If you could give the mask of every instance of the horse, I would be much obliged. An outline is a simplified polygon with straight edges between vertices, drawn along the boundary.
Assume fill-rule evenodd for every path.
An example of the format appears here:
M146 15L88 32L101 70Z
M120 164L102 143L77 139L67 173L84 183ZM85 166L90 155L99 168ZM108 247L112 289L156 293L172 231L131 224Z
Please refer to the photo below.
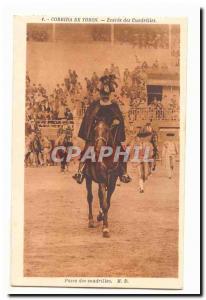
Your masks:
M121 168L119 162L113 162L113 156L102 159L104 160L100 161L91 162L91 161L86 162L85 175L86 186L87 192L87 199L89 211L88 220L89 218L88 227L91 228L95 228L92 209L93 196L92 191L92 182L96 182L98 185L98 193L100 210L96 220L99 222L103 221L103 226L102 231L103 237L108 238L110 237L108 222L108 212L110 207L111 197L115 189L116 184ZM117 145L115 145L115 138L113 137L112 130L115 129L109 127L104 120L98 120L95 125L91 132L92 140L91 144L93 145L96 157L99 157L100 150L102 146L110 146L114 150Z
M30 162L31 164L32 148L32 141L31 137L27 136L26 135L25 144L25 157L24 161L25 163L25 167L29 166Z
M33 165L35 164L37 166L42 166L43 162L42 151L42 146L39 136L36 134L34 138L31 143L31 147L33 156Z

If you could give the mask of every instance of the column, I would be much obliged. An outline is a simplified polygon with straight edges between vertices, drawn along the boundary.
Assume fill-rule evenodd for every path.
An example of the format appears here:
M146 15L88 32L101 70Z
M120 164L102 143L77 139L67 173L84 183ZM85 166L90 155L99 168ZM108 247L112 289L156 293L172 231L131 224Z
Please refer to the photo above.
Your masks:
M171 26L173 25L169 24L169 46L170 60L170 67L172 67L172 57L171 52L172 48L171 44L172 46L172 35Z
M113 47L114 41L114 24L111 24L111 44Z
M54 24L52 24L52 42L56 42L56 25Z

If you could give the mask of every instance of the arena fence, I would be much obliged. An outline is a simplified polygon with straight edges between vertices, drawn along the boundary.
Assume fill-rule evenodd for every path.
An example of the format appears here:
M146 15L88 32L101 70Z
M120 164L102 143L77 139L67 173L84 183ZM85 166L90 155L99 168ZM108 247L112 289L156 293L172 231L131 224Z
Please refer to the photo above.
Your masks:
M128 113L128 117L130 122L141 120L140 121L146 120L145 121L149 120L160 121L179 121L179 110L169 109L160 109L142 108L133 108L135 109L130 109Z
M69 125L72 130L74 126L74 122L66 119L52 120L43 120L37 119L36 121L39 127L49 127L58 128L66 123L66 125Z
M156 121L179 121L179 110L170 109L154 110L156 109L146 108L132 108L127 112L129 120L130 123L138 121L147 121L151 120ZM66 123L68 125L73 129L74 127L74 120L60 119L58 120L37 120L37 123L39 127L49 127L58 128ZM78 118L81 119L85 113L85 109L80 109L78 112Z

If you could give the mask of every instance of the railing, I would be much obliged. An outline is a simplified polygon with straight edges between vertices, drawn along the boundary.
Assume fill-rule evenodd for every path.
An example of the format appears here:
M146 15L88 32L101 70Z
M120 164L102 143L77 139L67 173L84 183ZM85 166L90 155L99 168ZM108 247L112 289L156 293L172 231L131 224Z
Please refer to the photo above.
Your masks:
M140 108L136 107L138 108L131 108L128 113L129 120L130 119L136 121L137 119L142 120L146 120L150 119L157 120L167 120L171 121L175 120L178 121L179 119L179 110L175 109L168 109L156 110L151 108L145 107L147 108ZM78 117L83 117L86 110L86 108L83 108L78 111Z
M128 115L129 121L132 122L140 120L146 120L144 121L150 120L177 121L179 121L179 110L167 109L157 110L149 108L133 108L129 110Z
M87 108L85 107L83 108L81 108L77 110L77 117L81 117L80 118L84 116L85 113Z
M179 110L170 109L154 110L156 109L146 108L131 108L128 113L128 117L130 122L141 121L147 121L151 120L162 121L179 121ZM59 120L37 120L37 123L39 127L43 127L58 128L66 123L68 125L70 125L71 129L73 129L75 120L74 121L72 120L63 119ZM85 109L80 109L77 114L77 118L81 120L84 115L85 111Z
M59 128L60 126L65 124L65 121L67 125L70 125L71 129L73 129L74 123L72 120L63 119L59 120L43 120L37 119L36 121L39 127L46 127Z

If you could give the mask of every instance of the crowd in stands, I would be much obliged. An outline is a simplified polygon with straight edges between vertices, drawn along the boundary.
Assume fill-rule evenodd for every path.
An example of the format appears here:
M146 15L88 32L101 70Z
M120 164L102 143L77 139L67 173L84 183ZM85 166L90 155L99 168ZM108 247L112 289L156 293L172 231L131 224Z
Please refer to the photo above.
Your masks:
M27 31L27 41L43 42L47 42L49 39L49 35L47 31L45 30L34 30L32 31Z
M110 41L110 31L108 31L109 28L106 29L108 30L100 28L96 28L94 29L93 29L92 33L92 37L93 41L104 41L102 42L108 41L106 42Z
M157 111L157 118L160 119L164 116L163 112L165 108L162 103L166 102L170 104L170 100L160 102L160 99L153 99L152 103L148 106L147 99L148 98L147 91L148 72L155 70L161 72L168 69L167 65L163 64L161 66L157 59L151 66L145 61L140 61L136 55L136 67L132 70L125 68L121 75L118 65L112 64L107 69L106 67L101 76L95 72L91 73L91 77L85 77L83 82L80 82L77 72L74 70L69 69L64 79L64 82L56 84L51 93L40 83L37 84L32 82L28 73L26 76L26 120L30 125L32 120L34 122L41 120L49 121L64 120L68 121L72 124L74 117L82 117L86 109L91 102L99 99L99 91L101 83L101 78L108 77L111 83L113 91L112 96L114 101L117 101L125 115L129 110L141 108L150 108L150 110ZM166 109L177 110L177 100L173 99L170 106Z
M117 37L117 40L121 43L129 43L133 45L133 47L137 47L141 49L151 48L152 49L168 49L169 45L169 35L168 31L163 31L159 30L159 31L154 30L153 32L150 28L150 30L130 30L125 29L119 33Z
M180 63L180 37L179 33L175 33L172 35L171 48L171 55L175 60L175 66L179 67Z
M27 71L26 78L26 148L25 165L41 166L51 164L50 156L50 152L53 147L53 141L46 136L42 134L41 125L45 121L48 125L50 121L53 126L58 123L57 137L69 132L69 136L72 137L75 120L75 117L82 118L86 109L91 103L99 98L99 91L103 79L108 78L112 86L110 90L113 90L112 99L118 103L125 118L126 131L130 123L140 120L158 120L167 119L169 111L170 112L169 119L178 118L179 107L178 106L177 95L170 92L162 94L161 99L154 96L148 105L147 87L148 73L149 68L153 68L159 70L160 66L157 59L151 67L146 61L140 61L136 56L136 67L132 70L125 68L121 74L119 68L116 64L112 64L107 69L106 67L100 77L96 72L91 73L91 77L85 77L82 83L80 81L77 72L70 69L64 78L64 82L56 84L52 91L47 88L41 83L33 83Z
M114 41L123 44L125 43L130 44L134 47L138 47L140 49L168 49L169 47L169 33L168 29L156 29L152 30L150 27L150 29L142 28L121 28L119 27L114 29ZM110 28L95 28L92 32L92 39L95 41L103 41L103 42L112 40L111 39L111 35Z
M69 92L67 88L64 83L60 84L57 84L52 93L52 94L48 95L47 89L41 85L43 84L38 84L32 83L28 74L27 73L26 82L26 120L36 119L45 120L53 120L62 119L73 120L73 115L68 105L68 100ZM72 96L73 91L71 91Z

